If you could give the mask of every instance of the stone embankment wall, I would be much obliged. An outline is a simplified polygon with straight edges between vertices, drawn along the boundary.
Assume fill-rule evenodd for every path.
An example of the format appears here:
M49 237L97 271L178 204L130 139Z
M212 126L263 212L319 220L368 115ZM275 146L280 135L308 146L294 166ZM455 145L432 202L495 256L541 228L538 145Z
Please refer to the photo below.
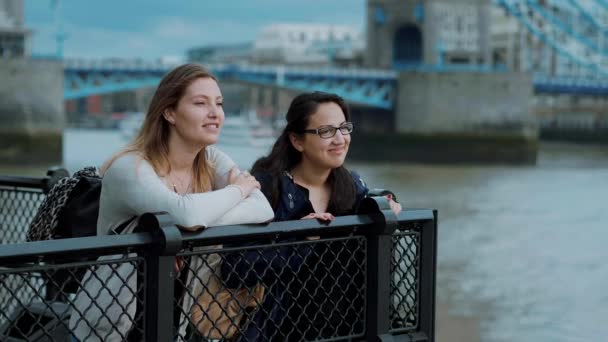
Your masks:
M536 162L538 139L538 127L537 120L531 110L532 84L529 75L512 73L466 72L431 72L425 73L406 72L400 73L393 130L388 130L384 133L368 132L357 133L353 140L352 157L356 159L370 159L388 161L407 161L418 162L532 164Z
M65 126L65 118L63 100L63 67L61 61L55 60L42 60L18 58L19 59L0 59L0 159L6 164L20 164L24 163L37 164L57 163L61 161L62 155L62 132Z

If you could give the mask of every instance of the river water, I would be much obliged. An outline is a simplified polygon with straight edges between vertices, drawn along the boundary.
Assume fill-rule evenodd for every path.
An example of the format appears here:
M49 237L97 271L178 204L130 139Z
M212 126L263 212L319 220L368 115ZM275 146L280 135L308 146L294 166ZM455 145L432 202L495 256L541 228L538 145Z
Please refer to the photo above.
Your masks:
M439 229L437 286L439 302L448 303L449 315L474 320L477 339L484 341L608 341L608 251L608 161L608 147L550 144L542 144L537 166L434 166L410 164L349 163L347 167L357 170L371 187L379 187L393 190L404 207L430 207L439 209ZM117 131L67 130L64 137L64 164L72 171L85 165L99 165L126 142ZM223 149L243 168L248 168L256 158L264 153L265 149L246 145L223 144Z
M608 249L604 246L608 241L608 148L559 145L542 145L538 166L520 167L507 166L487 167L392 165L355 165L361 173L368 177L368 183L397 190L401 202L407 207L433 207L439 209L438 273L437 277L438 299L448 301L453 315L469 317L478 321L481 341L608 341Z

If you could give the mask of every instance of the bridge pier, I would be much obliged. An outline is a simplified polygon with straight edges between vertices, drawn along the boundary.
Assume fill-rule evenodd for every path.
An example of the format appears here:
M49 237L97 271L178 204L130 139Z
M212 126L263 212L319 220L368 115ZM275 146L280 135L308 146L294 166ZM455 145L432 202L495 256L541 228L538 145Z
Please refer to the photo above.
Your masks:
M249 101L248 103L251 108L255 109L260 117L272 117L273 120L284 119L285 115L294 96L302 92L282 88L278 88L274 86L265 86L249 85Z
M62 158L62 132L65 126L65 119L63 101L63 66L60 60L36 60L24 58L3 58L0 64L0 117L0 160L8 164L20 164L27 163L50 164L61 162Z
M352 156L357 159L374 159L386 161L502 163L535 163L537 154L538 134L536 122L530 108L530 100L533 92L531 79L528 75L515 73L452 72L403 72L399 74L398 85L397 104L394 116L394 130L380 133L368 129L364 132L357 132L357 137L353 141Z

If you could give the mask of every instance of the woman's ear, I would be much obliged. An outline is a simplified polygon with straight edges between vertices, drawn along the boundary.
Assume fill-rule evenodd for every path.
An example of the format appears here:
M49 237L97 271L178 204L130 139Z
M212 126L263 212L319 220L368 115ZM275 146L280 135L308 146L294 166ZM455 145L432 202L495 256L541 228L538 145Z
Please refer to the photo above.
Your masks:
M289 139L292 145L297 151L302 152L303 152L304 149L303 144L299 136L293 133L289 133Z
M174 125L175 123L175 115L174 111L168 108L166 109L165 109L163 113L163 117L171 124Z

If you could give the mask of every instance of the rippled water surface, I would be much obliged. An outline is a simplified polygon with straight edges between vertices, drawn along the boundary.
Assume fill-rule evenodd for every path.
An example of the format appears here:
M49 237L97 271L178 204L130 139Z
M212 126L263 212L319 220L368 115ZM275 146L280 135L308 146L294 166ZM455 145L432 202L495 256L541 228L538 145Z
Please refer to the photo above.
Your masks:
M434 207L439 209L439 253L438 298L449 299L457 314L479 319L482 341L608 341L608 248L608 149L604 147L557 145L542 145L539 163L536 167L469 167L437 166L353 165L368 177L368 183L397 190L402 203L407 207Z

